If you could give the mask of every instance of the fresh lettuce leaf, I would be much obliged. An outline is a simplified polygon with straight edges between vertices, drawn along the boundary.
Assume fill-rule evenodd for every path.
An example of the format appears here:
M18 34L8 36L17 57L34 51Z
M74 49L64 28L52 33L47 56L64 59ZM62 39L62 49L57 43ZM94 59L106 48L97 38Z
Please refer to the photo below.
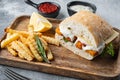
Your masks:
M113 57L114 56L115 56L114 48L112 43L109 43L104 49L101 55L103 56L107 54L108 54Z

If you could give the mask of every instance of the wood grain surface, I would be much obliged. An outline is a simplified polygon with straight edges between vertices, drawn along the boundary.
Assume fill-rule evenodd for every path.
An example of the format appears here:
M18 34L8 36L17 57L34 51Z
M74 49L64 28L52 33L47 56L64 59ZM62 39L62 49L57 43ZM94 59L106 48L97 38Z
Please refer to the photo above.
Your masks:
M94 59L95 60L89 61L88 60L81 58L81 57L74 54L70 51L62 46L58 47L54 45L49 45L49 46L51 49L54 56L54 60L51 61L51 64L48 64L44 62L39 62L23 60L17 57L13 57L6 49L1 49L0 52L0 64L5 65L22 68L32 70L44 72L49 73L66 76L72 77L85 79L90 80L110 80L119 76L120 72L120 53L119 49L120 41L120 36L119 36L114 40L114 44L116 55L116 57L112 58L109 56L104 56L106 57L99 56ZM27 30L27 26L29 22L29 16L21 16L17 18L13 21L13 22L9 27L13 28L11 29L22 30ZM50 30L42 34L47 35L53 37L54 37L55 31L55 29L58 25L59 27L60 20L52 19L47 19L53 24L53 28ZM120 34L120 30L116 29L114 30L118 31ZM4 39L5 35L2 39L0 40Z

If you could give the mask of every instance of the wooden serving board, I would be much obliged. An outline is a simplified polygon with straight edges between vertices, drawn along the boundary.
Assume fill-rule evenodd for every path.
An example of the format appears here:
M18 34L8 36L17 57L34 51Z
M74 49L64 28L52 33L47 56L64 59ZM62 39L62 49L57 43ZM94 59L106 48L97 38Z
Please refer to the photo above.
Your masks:
M50 64L48 64L44 62L38 62L23 60L17 57L13 57L6 49L1 49L0 52L0 64L5 65L21 68L32 70L34 70L49 73L66 76L77 78L80 78L90 80L110 80L119 76L120 72L120 52L119 50L120 36L114 41L116 56L118 53L118 56L114 58L112 58L108 56L103 57L99 56L98 57L91 61L89 61L78 56L74 54L70 51L62 46L58 47L54 45L49 45L49 46L51 49L54 56L54 60L50 62L52 63ZM13 22L9 27L13 28L11 29L22 30L27 30L27 26L29 22L29 16L21 16L17 18ZM54 37L55 31L55 26L56 28L61 21L60 20L52 19L47 19L53 24L53 28L44 34L49 36ZM120 31L120 30L116 29L114 29L118 31L119 33ZM3 38L0 39L4 39L4 36Z

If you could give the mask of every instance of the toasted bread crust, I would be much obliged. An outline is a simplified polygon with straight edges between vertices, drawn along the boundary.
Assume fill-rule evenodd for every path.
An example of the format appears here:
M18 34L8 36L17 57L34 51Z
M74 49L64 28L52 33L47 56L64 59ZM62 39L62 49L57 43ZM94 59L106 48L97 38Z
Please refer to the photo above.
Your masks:
M77 24L81 24L85 26L93 36L95 41L96 45L100 45L98 44L101 43L103 41L105 41L114 34L114 32L111 25L107 23L107 22L97 15L88 11L81 11L77 13L72 16L67 18L61 22L60 26L65 24L66 23L70 21L73 21L77 23Z

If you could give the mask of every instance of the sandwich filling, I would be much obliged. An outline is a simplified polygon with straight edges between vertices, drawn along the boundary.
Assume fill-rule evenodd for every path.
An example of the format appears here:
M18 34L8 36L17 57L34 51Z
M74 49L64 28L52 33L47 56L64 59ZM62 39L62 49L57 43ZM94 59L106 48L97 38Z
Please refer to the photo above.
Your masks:
M109 43L112 42L119 34L119 33L113 30L111 25L110 25L104 20L99 16L95 14L90 12L91 11L81 11L79 12L78 12L70 17L67 18L60 23L58 28L56 30L55 38L59 40L61 45L78 55L89 60L91 60L98 55L105 52L113 55L114 54L113 49L112 43L110 46Z
M85 36L83 35L85 35L83 31L80 37L80 35L79 36L78 38L78 34L79 34L81 33L79 32L73 32L75 31L79 31L77 29L79 28L74 27L76 26L72 27L68 26L70 27L60 27L62 26L56 28L56 32L57 34L62 36L63 39L66 43L69 42L73 45L71 46L73 46L80 50L82 50L86 52L92 56L96 56L102 52L105 46L105 44L103 43L98 46L98 47L92 45L94 44L90 42L89 39L85 38Z

